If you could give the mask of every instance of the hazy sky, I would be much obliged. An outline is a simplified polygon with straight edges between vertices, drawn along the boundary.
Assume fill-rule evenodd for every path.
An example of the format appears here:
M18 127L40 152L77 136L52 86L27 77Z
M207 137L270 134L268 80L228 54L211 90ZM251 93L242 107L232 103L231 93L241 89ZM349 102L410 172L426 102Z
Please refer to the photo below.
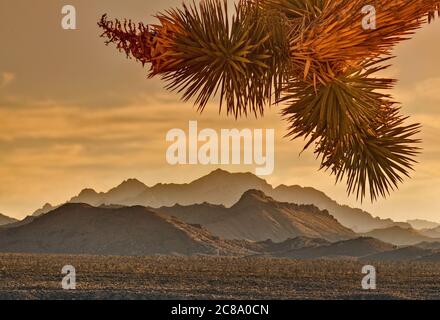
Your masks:
M403 112L412 115L412 120L423 123L423 151L412 177L387 199L374 204L366 203L362 205L353 198L346 197L344 184L334 186L334 179L326 173L316 171L319 165L311 151L299 155L303 141L292 142L284 138L286 124L279 115L279 108L275 107L268 111L264 119L241 119L236 121L223 115L218 116L217 103L210 104L206 113L199 116L190 103L180 102L177 96L164 90L160 79L149 80L140 65L126 59L113 48L103 46L96 23L102 13L108 13L110 17L127 17L146 22L153 22L152 14L178 4L181 1L119 0L56 1L0 0L0 37L2 41L0 53L0 212L15 217L24 217L47 202L54 204L64 202L85 187L91 187L99 191L105 191L130 177L136 177L150 186L158 182L188 182L216 168L208 166L173 167L166 163L165 154L168 145L165 140L166 132L173 128L187 128L189 120L198 120L200 127L221 128L274 128L276 132L276 152L275 173L266 179L273 184L297 184L314 187L321 190L339 202L363 208L378 216L402 220L410 218L424 218L440 221L440 123L440 72L438 68L440 21L424 28L415 35L414 39L399 46L393 68L387 72L401 80L393 95L403 103ZM61 29L61 8L65 3L77 6L78 30L66 31ZM222 168L232 171L255 171L253 166L226 166Z

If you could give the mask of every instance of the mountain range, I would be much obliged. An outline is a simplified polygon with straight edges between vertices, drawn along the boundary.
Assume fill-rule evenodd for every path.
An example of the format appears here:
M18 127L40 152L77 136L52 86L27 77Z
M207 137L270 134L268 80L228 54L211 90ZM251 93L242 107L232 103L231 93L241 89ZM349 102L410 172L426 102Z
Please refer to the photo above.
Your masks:
M282 242L295 237L319 238L323 241L334 241L356 237L354 232L343 226L326 211L322 211L311 205L298 205L278 202L257 190L249 190L243 194L239 201L230 208L222 206L206 204L186 206L163 207L157 210L140 206L104 205L97 207L82 203L68 203L40 216L31 216L24 220L5 226L0 231L0 251L13 252L85 253L106 254L192 254L196 253L205 254L216 252L231 254L242 253L249 249L249 243L270 240L276 242Z
M440 237L438 238L433 238L425 235L420 231L416 230L412 228L404 228L397 226L381 229L376 229L362 235L372 237L380 240L397 245L414 245L423 242L433 242L440 241Z
M370 255L393 250L395 246L389 244L373 238L361 238L363 237L332 243L325 245L281 252L277 253L275 256L279 257L297 259L320 259L327 258L325 259L336 258L358 258L365 257Z
M427 229L432 229L438 227L440 227L440 223L438 223L421 219L414 219L412 220L407 220L406 222L411 225L414 229L418 230Z
M398 248L394 250L381 252L376 253L363 258L364 260L377 261L412 261L421 259L432 255L434 252L433 250L425 249L421 248L417 246L410 246L406 247Z
M56 206L46 204L24 220L20 221L0 215L0 252L93 254L116 255L192 255L196 254L213 255L262 256L299 259L329 259L340 258L393 261L437 261L440 250L440 227L435 223L423 220L413 220L403 223L377 218L364 211L340 205L318 190L296 186L279 186L274 188L264 180L250 173L231 173L221 170L217 170L188 184L160 184L150 187L135 179L129 179L107 192L97 192L92 189L85 189L64 204Z
M33 219L28 223L8 227L0 230L0 252L86 254L111 255L136 255L175 254L185 255L202 254L220 254L225 255L236 254L245 254L248 250L213 236L201 226L189 225L169 216L155 212L141 206L112 208L106 207L94 207L87 204L66 204L48 213Z
M299 204L312 204L322 210L326 210L344 226L360 233L366 232L376 229L398 226L405 228L411 228L410 223L396 222L390 219L383 219L375 217L363 210L339 204L320 191L313 188L294 185L290 186L282 185L273 187L264 180L250 173L231 173L219 169L188 184L159 184L149 187L135 179L129 179L107 192L98 192L89 188L82 190L78 195L73 197L67 202L74 203L87 203L94 206L105 204L116 204L129 206L138 205L149 207L171 207L177 204L185 206L204 203L229 207L235 204L247 190L259 190L278 201ZM42 208L36 211L33 215L40 215L56 208L47 204Z
M184 206L163 207L156 209L139 206L103 205L96 207L82 203L67 203L41 216L31 216L24 220L0 227L0 252L17 253L52 253L114 255L226 255L254 257L258 256L293 259L350 259L370 261L439 261L440 242L424 242L417 245L401 247L370 237L360 237L348 228L344 227L326 211L322 211L312 205L300 205L278 202L258 190L249 190L242 195L238 202L229 208L223 206L207 204ZM261 241L265 236L279 239L268 239Z
M425 236L432 238L440 238L440 226L437 227L429 229L424 229L420 230L420 233Z
M301 260L324 259L345 259L362 261L365 263L377 261L392 261L396 262L403 261L440 262L440 249L424 248L418 245L401 247L390 244L371 237L359 237L353 239L345 240L332 243L321 243L317 244L317 240L311 241L312 245L299 246L289 249L262 252L262 255L271 257L295 259ZM440 243L436 243L438 247Z

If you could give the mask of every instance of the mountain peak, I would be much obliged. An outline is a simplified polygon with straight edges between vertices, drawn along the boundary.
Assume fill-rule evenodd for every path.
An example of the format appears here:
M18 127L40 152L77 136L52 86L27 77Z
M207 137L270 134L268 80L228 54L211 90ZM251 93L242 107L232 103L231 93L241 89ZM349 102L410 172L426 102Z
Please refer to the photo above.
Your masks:
M209 173L207 176L223 176L229 175L233 174L225 170L219 168Z
M12 218L8 216L4 215L0 213L0 225L6 225L12 223L19 221L14 218Z
M57 212L65 210L78 209L96 208L96 207L86 203L72 203L68 202L64 204L55 209L53 212Z
M128 198L137 196L148 189L147 185L136 179L132 178L124 181L119 185L113 189L109 190L105 197L104 201L108 203L124 204L124 200L128 199Z
M256 200L260 202L265 202L274 201L273 198L270 197L266 195L263 191L255 189L250 189L244 193L239 201L240 202L247 201L252 200L250 201L254 201Z
M230 172L222 169L220 168L217 169L212 171L211 173L223 173L230 174Z
M83 189L80 193L79 196L85 196L96 195L97 193L94 189L88 188Z
M43 210L47 210L52 208L53 207L50 203L46 203L42 208Z
M213 171L212 171L208 174L194 181L203 180L207 180L215 178L219 179L228 178L237 179L243 182L244 182L244 178L245 179L253 181L259 181L265 184L267 184L267 182L263 179L250 172L230 172L219 168Z
M93 205L98 205L100 204L102 199L101 199L103 195L98 193L93 189L89 188L86 188L81 191L78 196L73 197L69 202L80 203L87 203Z
M118 187L146 187L146 185L137 179L133 178L129 178L131 179L124 180Z
M267 198L272 199L272 198L266 195L263 191L255 189L251 189L247 191L241 196L242 200L244 198Z
M31 216L39 216L47 213L57 208L59 206L53 206L49 203L45 203L44 206L38 209L31 214Z

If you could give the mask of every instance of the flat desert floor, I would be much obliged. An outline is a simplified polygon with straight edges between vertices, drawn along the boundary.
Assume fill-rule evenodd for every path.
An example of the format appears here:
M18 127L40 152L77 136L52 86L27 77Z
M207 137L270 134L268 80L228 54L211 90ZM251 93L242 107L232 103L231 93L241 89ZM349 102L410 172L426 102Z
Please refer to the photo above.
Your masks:
M364 275L360 272L364 264L356 261L299 261L279 259L249 258L197 257L192 258L180 257L124 257L61 255L42 255L0 254L0 299L440 299L440 264L412 263L374 263L377 270L377 290L367 292L361 289L361 281ZM75 266L77 278L77 290L66 291L61 289L62 269L66 265Z

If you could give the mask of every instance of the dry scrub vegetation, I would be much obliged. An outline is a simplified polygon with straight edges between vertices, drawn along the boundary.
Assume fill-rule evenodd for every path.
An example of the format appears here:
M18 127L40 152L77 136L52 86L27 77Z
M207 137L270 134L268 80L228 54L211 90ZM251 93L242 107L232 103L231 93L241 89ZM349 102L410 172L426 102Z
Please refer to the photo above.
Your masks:
M204 257L126 257L94 256L42 255L0 254L0 299L241 299L405 299L409 298L422 299L440 299L440 271L439 264L415 263L376 263L378 274L378 290L371 292L361 291L362 263L354 261L298 261L283 259ZM62 267L69 264L75 266L77 274L77 290L68 292L61 290Z

